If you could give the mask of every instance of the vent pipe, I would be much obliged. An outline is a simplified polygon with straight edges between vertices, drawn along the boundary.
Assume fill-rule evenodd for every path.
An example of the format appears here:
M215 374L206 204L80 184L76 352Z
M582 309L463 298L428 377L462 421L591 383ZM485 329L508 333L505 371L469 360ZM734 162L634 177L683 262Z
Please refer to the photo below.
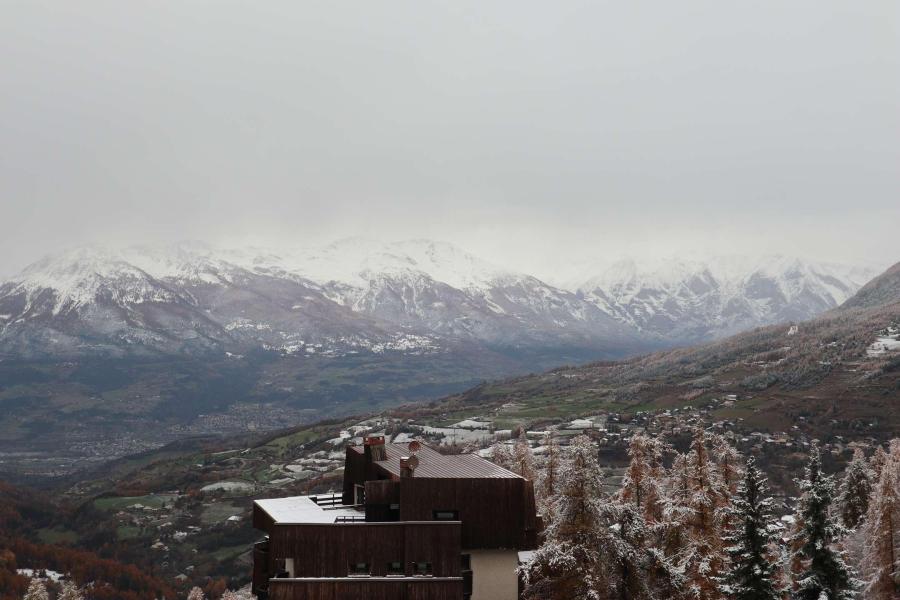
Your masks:
M404 456L400 458L400 478L412 478L415 470L419 464L419 459L415 456Z

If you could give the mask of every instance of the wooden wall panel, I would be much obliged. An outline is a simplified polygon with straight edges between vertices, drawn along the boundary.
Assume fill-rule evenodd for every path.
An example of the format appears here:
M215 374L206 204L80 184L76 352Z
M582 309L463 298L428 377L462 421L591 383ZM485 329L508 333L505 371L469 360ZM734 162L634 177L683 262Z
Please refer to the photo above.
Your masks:
M431 522L427 523L371 523L275 525L269 541L269 561L293 557L297 577L347 577L349 564L363 562L369 563L372 576L387 576L388 562L402 561L408 575L412 575L410 562L431 562L434 577L456 577L460 576L461 528L459 522Z
M461 580L429 580L425 578L419 581L402 580L388 581L382 580L374 581L362 579L325 581L271 580L269 600L447 600L463 600L463 586Z
M400 480L401 498L401 521L423 521L432 520L434 510L457 510L462 524L462 545L463 549L514 548L522 550L535 548L537 523L532 482L517 478L489 479L427 479L414 477Z
M366 504L391 504L400 502L400 482L389 480L376 480L374 481L367 481L365 484Z

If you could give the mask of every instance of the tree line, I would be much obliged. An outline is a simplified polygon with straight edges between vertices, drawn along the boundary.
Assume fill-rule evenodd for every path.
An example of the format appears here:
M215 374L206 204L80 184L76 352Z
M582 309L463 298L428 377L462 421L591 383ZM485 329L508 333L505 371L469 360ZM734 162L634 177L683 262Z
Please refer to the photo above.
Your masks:
M546 525L542 544L519 570L527 600L685 599L700 600L846 600L853 598L892 600L900 598L900 439L893 440L886 449L879 446L869 459L858 449L840 477L823 472L820 448L813 442L802 477L796 479L800 492L787 514L777 518L765 476L752 457L745 458L722 436L697 428L686 452L677 452L662 439L639 434L630 438L628 465L618 491L605 492L597 448L587 436L579 436L563 451L552 437L547 437L538 469L524 436L511 449L501 444L494 445L494 460L534 481L540 509Z

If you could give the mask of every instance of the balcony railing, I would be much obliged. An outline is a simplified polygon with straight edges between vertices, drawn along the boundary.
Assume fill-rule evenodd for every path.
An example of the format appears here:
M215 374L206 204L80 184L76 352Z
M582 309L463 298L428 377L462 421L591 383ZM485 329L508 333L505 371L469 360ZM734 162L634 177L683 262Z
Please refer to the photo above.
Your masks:
M322 494L310 497L318 506L325 507L333 507L342 505L343 503L342 494L333 493L329 494Z
M366 517L363 515L355 516L357 515L349 516L343 515L335 517L335 523L345 523L366 522Z

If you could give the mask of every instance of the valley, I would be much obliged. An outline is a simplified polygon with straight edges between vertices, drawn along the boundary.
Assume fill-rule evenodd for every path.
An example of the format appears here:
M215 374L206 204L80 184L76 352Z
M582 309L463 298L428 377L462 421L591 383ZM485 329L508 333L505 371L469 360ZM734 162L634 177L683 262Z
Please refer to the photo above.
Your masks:
M141 567L155 578L140 585L168 585L183 592L196 583L212 591L244 585L249 578L251 544L258 536L249 519L253 499L335 491L340 486L345 448L361 443L364 435L384 435L399 444L416 438L447 453L475 452L487 457L522 435L539 458L548 432L564 446L576 435L587 434L597 446L607 491L620 487L630 438L640 433L666 439L675 449L685 450L697 426L718 434L766 469L776 502L776 514L787 514L798 491L794 478L814 440L819 440L828 472L840 470L858 448L867 454L896 434L900 426L896 403L900 393L900 354L893 343L900 337L900 278L893 268L866 285L850 303L803 322L763 327L698 346L666 350L618 361L603 361L557 368L541 373L480 382L465 391L434 399L384 404L350 403L336 396L333 401L359 414L322 421L323 409L300 403L249 404L238 399L253 396L260 383L238 374L192 395L207 399L200 418L178 419L178 398L161 401L151 396L120 399L122 414L108 416L108 425L142 409L161 423L176 423L153 443L164 445L110 460L112 453L74 464L78 471L44 472L30 481L54 491L56 511L22 516L32 534L16 546L25 558L47 553L48 559L31 559L34 567L61 568L51 548L79 547ZM69 364L70 376L82 386L92 384L91 371ZM19 385L40 380L42 371L18 368ZM15 488L3 500L15 514L24 515ZM182 373L181 383L196 382L200 362ZM124 365L96 370L114 382ZM385 380L385 373L373 372L373 381ZM47 440L53 439L53 427L46 427ZM297 418L316 422L295 425ZM135 424L122 421L123 431Z
M480 383L570 365L621 359L687 343L707 342L729 333L772 323L797 322L834 308L865 283L868 269L778 257L697 261L672 260L648 265L630 261L592 267L555 286L530 275L499 267L449 244L425 240L384 243L353 237L321 247L275 251L256 248L220 249L198 243L118 249L85 247L42 259L0 286L0 470L6 477L21 480L60 476L131 453L149 450L186 437L259 432L331 417L372 412L459 393ZM591 392L586 399L609 401Z

